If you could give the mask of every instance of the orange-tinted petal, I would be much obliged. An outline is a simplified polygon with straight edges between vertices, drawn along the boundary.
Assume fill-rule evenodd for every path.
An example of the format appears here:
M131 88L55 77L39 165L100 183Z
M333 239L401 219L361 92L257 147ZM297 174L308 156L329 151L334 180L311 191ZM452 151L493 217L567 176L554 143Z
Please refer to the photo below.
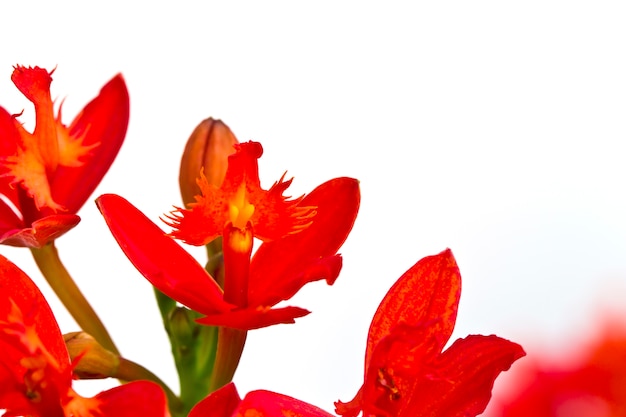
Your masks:
M32 135L26 134L23 138L26 150L36 153L37 157L43 165L44 170L54 171L58 164L59 156L58 151L56 122L54 117L53 104L50 93L50 85L52 81L51 75L54 71L50 72L39 67L26 67L17 65L14 69L11 78L15 85L26 97L30 101L34 104L36 116L36 124Z
M161 291L173 299L202 314L219 314L230 310L235 307L223 300L222 291L213 279L197 261L176 242L170 238L155 224L124 198L113 194L106 194L96 198L96 203L114 237L128 258L142 275Z
M80 221L80 217L74 214L59 214L48 216L33 222L31 226L19 229L12 229L5 232L0 236L0 244L4 244L13 246L39 248L53 241L77 225Z
M249 330L266 327L278 324L290 324L295 323L295 319L309 314L310 311L297 307L289 307L278 308L260 307L234 310L218 314L208 315L197 320L198 323L207 325L229 327L244 330Z
M267 192L261 190L260 188L256 190L249 190L250 194L250 203L256 208L251 219L255 229L255 237L265 242L276 240L292 235L297 234L309 227L316 214L315 206L307 206L301 203L302 197L289 200L289 197L283 196L284 191L288 188L293 179L285 180L283 175L280 180L274 183Z
M175 229L169 235L173 238L178 239L188 244L199 246L206 244L222 234L223 229L228 220L228 207L226 196L220 192L218 188L213 185L208 183L206 178L202 172L201 173L197 183L201 190L202 194L195 197L197 202L190 204L191 209L178 208L165 215L164 223Z
M53 198L67 209L71 213L76 213L90 196L108 170L117 155L124 140L129 120L129 94L123 77L119 73L103 86L98 96L85 106L81 112L77 115L67 130L71 138L81 140L82 147L90 149L88 155L81 158L81 164L72 166L59 165L51 184Z
M16 66L11 77L18 89L34 104L36 116L35 128L32 134L26 131L17 120L14 120L15 125L21 136L21 141L12 154L6 156L3 163L9 170L6 175L11 179L12 184L20 184L24 189L29 197L33 199L38 210L48 208L55 212L66 209L54 199L48 176L55 171L59 163L59 150L57 136L57 123L54 117L53 104L50 94L51 73L39 67L30 67Z
M317 187L300 202L301 207L316 207L316 215L312 219L312 223L304 230L275 241L262 243L251 261L251 274L248 299L249 305L273 305L292 296L305 284L316 280L325 279L329 285L335 281L341 268L341 258L335 255L346 239L354 224L360 204L360 193L358 180L343 177L331 180Z
M216 417L232 417L234 413L241 401L234 383L230 382L218 390L211 393L193 407L187 417L205 417L209 416Z
M380 341L392 332L394 326L401 322L415 326L428 322L435 322L437 327L436 332L436 348L439 353L448 340L454 328L461 290L461 275L452 253L449 249L439 254L423 258L400 277L387 293L377 309L369 329L365 363L365 371L367 372L372 353Z

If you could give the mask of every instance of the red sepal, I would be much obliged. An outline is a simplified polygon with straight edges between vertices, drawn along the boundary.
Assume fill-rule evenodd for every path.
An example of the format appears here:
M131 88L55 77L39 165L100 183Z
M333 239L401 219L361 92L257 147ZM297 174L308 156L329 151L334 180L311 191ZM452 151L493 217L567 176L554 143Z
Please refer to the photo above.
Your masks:
M222 291L214 280L196 260L134 206L122 197L112 194L106 194L96 198L96 203L114 237L128 258L142 275L164 294L192 309L206 315L217 314L229 311L236 307L223 300Z
M241 399L233 382L230 382L218 390L213 392L195 405L188 414L188 417L205 417L209 416L216 417L232 417L241 401Z
M302 317L308 315L311 311L297 307L288 306L288 307L279 308L259 307L235 310L218 314L208 316L196 320L198 323L215 326L221 326L245 330L250 330L278 324L290 324L295 323L295 318Z
M78 137L85 134L83 142L85 146L100 143L91 152L90 157L85 159L85 163L77 167L58 166L56 173L51 182L53 197L71 213L76 213L91 195L106 173L116 157L122 145L126 134L129 118L129 95L123 76L119 73L109 81L101 90L98 96L85 106L81 112L75 118L68 129L71 136Z
M290 298L306 283L318 280L325 279L330 286L337 278L341 265L340 258L334 256L346 239L354 224L360 204L359 180L343 177L324 182L305 197L298 206L315 207L316 213L308 227L301 231L278 240L264 243L259 247L251 262L251 274L249 286L248 301L250 305L272 305Z
M33 222L31 227L9 230L0 236L0 244L22 247L40 248L61 236L70 230L80 222L80 216L73 214L59 214L47 216Z
M383 338L390 334L394 326L401 322L413 326L419 326L424 323L433 323L432 333L436 338L436 346L432 347L440 352L451 336L455 323L461 291L461 276L457 265L451 251L448 249L440 254L423 258L401 276L389 290L380 304L373 318L369 329L365 363L365 371L367 372L369 361L375 347Z

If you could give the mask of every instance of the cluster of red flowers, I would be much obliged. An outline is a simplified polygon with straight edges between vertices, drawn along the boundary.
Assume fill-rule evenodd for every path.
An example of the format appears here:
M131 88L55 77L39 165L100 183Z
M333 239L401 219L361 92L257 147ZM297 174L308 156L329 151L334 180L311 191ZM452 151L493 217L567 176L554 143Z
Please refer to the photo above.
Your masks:
M180 394L174 393L151 372L121 355L58 258L54 241L79 223L78 212L111 164L125 138L130 101L123 77L116 75L67 127L63 124L60 105L56 117L50 91L52 71L17 66L12 74L13 83L35 105L36 125L32 134L24 129L17 116L0 109L0 244L29 247L43 274L85 333L62 335L47 302L30 278L4 257L0 257L0 404L5 416L229 416L331 416L328 412L288 396L264 390L250 392L241 399L232 381L249 330L290 322L311 312L296 306L279 306L309 282L324 280L332 286L342 269L342 257L338 253L354 224L360 205L359 181L348 177L330 179L302 197L292 198L283 195L293 180L281 177L267 191L260 186L258 161L264 150L258 142L240 143L224 123L209 118L201 123L191 136L182 157L180 179L183 206L172 209L161 221L172 229L167 233L124 198L110 193L96 198L96 203L111 232L130 261L155 288L162 321L169 337L180 381ZM335 403L335 413L347 417L475 416L485 411L496 377L525 354L519 345L496 336L471 335L446 346L454 328L461 291L460 272L450 249L424 258L403 274L386 294L372 320L366 344L363 384L352 401ZM72 389L72 378L118 378L123 384L91 398L83 398ZM208 264L203 268L176 240L207 248ZM263 242L253 251L255 241Z

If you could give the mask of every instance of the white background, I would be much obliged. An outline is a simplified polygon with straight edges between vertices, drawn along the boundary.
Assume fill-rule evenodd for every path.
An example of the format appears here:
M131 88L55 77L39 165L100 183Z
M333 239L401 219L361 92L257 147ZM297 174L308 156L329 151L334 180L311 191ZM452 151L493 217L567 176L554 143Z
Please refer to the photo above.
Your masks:
M266 152L260 161L261 183L268 188L285 170L296 179L288 192L295 197L336 176L351 176L361 180L362 207L352 234L343 248L344 270L333 288L320 283L308 286L288 303L314 311L296 323L251 332L235 381L241 393L261 387L294 396L332 412L335 399L350 400L361 384L364 348L369 321L387 288L418 259L451 247L461 269L464 287L454 339L471 333L496 334L521 343L531 355L547 351L562 356L597 331L608 311L626 312L626 214L624 150L626 103L626 6L617 1L437 2L374 3L216 2L121 2L19 2L0 4L0 104L13 114L25 110L21 119L32 129L34 109L9 81L13 64L55 68L52 97L65 98L64 120L67 124L113 75L122 71L131 95L131 121L120 155L92 198L109 191L125 196L154 220L180 202L177 184L179 158L188 135L204 117L222 118L241 140L261 141ZM149 283L134 270L112 238L91 201L81 211L81 225L56 242L63 260L108 327L124 355L152 369L176 389L176 376ZM0 251L29 273L47 295L51 294L26 249L0 247ZM77 328L52 294L49 298L64 333ZM113 383L78 383L80 392L90 395ZM192 249L202 262L202 250Z

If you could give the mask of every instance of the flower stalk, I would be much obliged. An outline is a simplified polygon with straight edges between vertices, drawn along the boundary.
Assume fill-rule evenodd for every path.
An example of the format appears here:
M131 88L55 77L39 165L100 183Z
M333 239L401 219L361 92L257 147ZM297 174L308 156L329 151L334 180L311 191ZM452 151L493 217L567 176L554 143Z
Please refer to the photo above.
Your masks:
M32 254L36 263L46 280L65 307L83 331L91 335L106 349L114 353L119 355L119 351L106 328L63 264L53 241L39 248L30 248Z

